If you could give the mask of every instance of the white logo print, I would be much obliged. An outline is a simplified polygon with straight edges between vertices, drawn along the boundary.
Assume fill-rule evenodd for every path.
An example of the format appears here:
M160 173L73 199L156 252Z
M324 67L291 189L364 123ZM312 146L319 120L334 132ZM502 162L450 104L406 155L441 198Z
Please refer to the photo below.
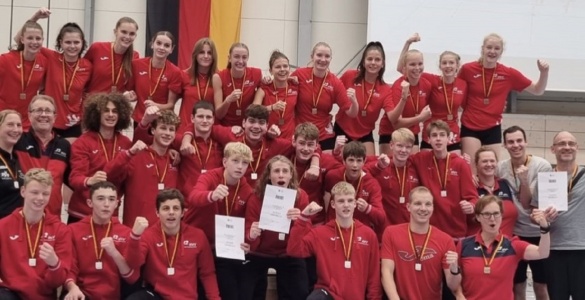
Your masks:
M92 152L93 154L97 154L99 150L93 150Z
M472 77L474 78L478 78L481 77L481 74L476 74Z
M104 57L100 57L100 60L107 60L110 58L106 56L102 56Z
M144 71L140 71L142 72L139 72L139 75L143 76L141 75L145 75L149 72Z
M92 239L92 235L86 235L88 236L84 236L83 235L82 240L86 241L90 239L91 237Z
M9 236L10 240L15 240L19 238L19 235L12 235L14 236Z
M157 248L158 247L162 247L163 245L163 243L156 243Z
M146 168L150 168L154 166L154 164L148 164L147 163Z
M339 240L338 239L340 238L337 236L329 238L331 239L331 241Z
M32 145L30 145L26 147L26 150L29 150L34 148L34 146Z

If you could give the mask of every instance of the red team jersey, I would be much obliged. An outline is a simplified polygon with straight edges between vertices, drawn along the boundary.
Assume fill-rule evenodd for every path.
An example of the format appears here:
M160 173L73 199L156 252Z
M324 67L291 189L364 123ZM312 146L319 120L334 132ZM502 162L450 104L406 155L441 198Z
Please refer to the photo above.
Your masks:
M126 77L125 73L122 67L123 59L124 54L118 54L113 51L113 42L94 42L89 48L84 57L85 59L89 60L93 68L90 81L87 89L88 93L95 93L102 92L107 93L112 92L112 88L114 85L116 92L124 92L126 85L130 79ZM133 53L133 59L139 59L139 54L135 50Z
M80 57L77 62L73 64L65 62L63 54L46 48L42 48L42 53L47 59L47 75L45 85L45 94L52 97L55 101L56 111L54 127L60 129L66 129L73 126L79 125L81 120L85 89L89 81L92 74L92 66L89 60Z
M220 184L225 184L224 175L224 167L209 171L200 176L195 186L187 198L188 210L184 217L184 221L192 226L203 229L212 247L214 247L215 235L215 215L225 215L245 218L245 213L248 201L253 194L253 190L247 182L245 178L241 178L238 184L232 186L228 186L229 190L228 197L214 202L211 198L213 191Z
M123 255L127 251L127 247L129 242L131 229L121 224L117 218L112 218L109 233L107 224L100 225L94 223L94 227L98 249L95 248L93 235L90 223L92 218L88 216L78 222L68 225L72 235L73 241L73 254L72 258L71 269L67 277L67 281L72 281L76 283L84 294L91 299L101 300L116 299L120 297L120 278L122 277L117 266L112 258L104 250L100 260L102 264L102 270L96 269L96 261L98 261L95 253L100 251L100 243L102 239L106 237L106 232L108 232L107 237L111 237L117 250ZM132 270L129 274L124 274L124 279L130 283L136 282L141 272Z
M461 120L462 125L473 130L485 130L501 124L502 118L508 95L512 91L522 91L528 87L533 82L517 70L498 63L494 69L483 69L481 65L477 62L471 62L463 65L458 76L466 82L468 87L468 92ZM487 97L489 100L487 104L484 102Z
M453 83L444 83L441 76L427 73L423 73L422 77L428 80L431 84L432 88L430 96L427 101L432 113L432 117L425 121L423 128L426 128L432 121L441 120L447 123L453 135L452 139L449 140L449 144L455 144L460 142L459 112L459 108L463 106L467 96L467 83L463 80L457 77ZM424 140L430 144L429 137L425 133Z
M206 298L210 300L220 300L212 251L203 232L199 229L183 223L180 229L179 236L163 236L160 220L145 230L141 237L131 236L126 257L129 266L138 271L144 264L143 273L144 280L164 299L198 299L198 283L202 283L205 290ZM174 275L168 275L169 262L173 249L177 249L173 260ZM167 252L162 244L166 245Z
M252 253L257 253L263 255L268 255L276 257L281 257L286 254L286 249L289 237L289 233L284 235L284 239L280 239L280 234L277 232L267 230L263 230L260 236L253 240L250 240L249 235L251 226L253 222L259 222L263 203L263 199L260 199L255 193L248 202L248 205L246 209L246 240L250 245ZM297 189L297 197L294 204L294 208L298 208L301 212L309 203L309 198L306 192L301 189ZM293 224L291 220L291 228Z
M242 95L238 101L231 103L226 114L219 122L225 126L241 126L244 118L244 113L247 107L253 103L256 90L260 85L262 78L262 71L257 68L247 67L244 76L240 78L232 78L230 69L225 69L218 72L222 85L223 100L225 101L226 97L230 95L234 90L239 89L242 91ZM240 115L236 115L238 110L240 110Z
M369 174L377 180L382 192L382 202L388 224L393 225L409 222L410 218L410 213L407 209L408 197L411 190L420 185L417 173L414 167L410 161L403 167L396 167L392 161L387 168L381 170L376 166L377 162L368 163L364 168Z
M193 108L196 103L202 100L210 103L214 106L214 96L211 78L208 78L206 74L197 73L197 77L193 86L191 83L191 78L189 77L188 70L184 70L182 73L182 99L179 113L179 117L181 121L181 126L191 126L191 116L193 112Z
M358 221L354 221L354 236L350 239L351 233L350 228L341 229L346 245L352 240L352 250L350 258L351 268L345 268L346 259L343 245L334 219L323 225L312 228L310 221L300 219L294 222L287 247L287 253L294 257L303 257L316 256L317 281L314 289L323 288L329 292L333 299L358 299L377 300L381 299L380 263L379 250L379 245L376 235L372 229Z
M71 148L71 172L69 178L69 182L73 190L73 194L68 207L68 213L78 218L82 218L91 214L91 209L87 204L86 200L90 198L87 183L88 178L92 176L98 171L102 171L108 162L120 153L130 148L132 144L128 138L120 133L115 133L114 138L107 140L101 139L100 133L89 131L82 134L73 144ZM122 195L122 182L117 182L108 176L108 180L115 184L117 188L119 199Z
M406 223L387 227L382 238L381 259L388 259L394 261L395 266L394 275L394 279L400 299L410 300L427 299L441 299L442 281L444 271L450 267L445 260L445 254L449 251L455 251L455 245L451 237L437 228L431 226L428 243L423 253L421 253L427 237L427 234L412 233L412 240L417 250L421 255L420 262L422 267L421 271L415 270L415 263L417 263L417 255L412 247L408 232L410 229L408 223Z
M471 170L467 162L457 154L449 153L449 163L446 178L445 175L447 164L447 159L436 159L437 165L435 165L434 154L432 151L424 151L411 156L411 160L419 175L420 183L428 188L432 193L434 200L434 212L431 218L431 224L437 227L455 238L465 237L467 232L467 217L462 211L459 203L463 200L467 200L473 204L477 203L478 195L472 180ZM442 191L447 191L444 197Z
M42 228L39 228L40 222L30 227L30 237L31 243L35 243L38 231L41 230L38 243L39 246L46 242L52 246L59 260L57 266L51 268L40 258L38 247L35 253L36 267L29 266L30 253L24 218L22 214L22 209L16 209L12 214L0 220L0 279L0 287L4 287L14 292L22 299L36 299L51 300L56 299L58 288L64 283L70 267L71 251L71 234L66 225L61 222L60 218L51 214L45 214L43 221Z
M360 83L355 84L354 80L358 73L358 70L348 70L340 78L346 89L353 88L358 102L358 114L356 118L351 118L344 113L337 113L335 121L352 140L356 140L369 134L375 129L376 122L378 121L381 111L388 112L394 110L394 103L392 100L392 90L389 85L378 81L374 84L369 83L364 80ZM381 118L387 118L385 113ZM362 114L365 110L367 115Z
M275 88L274 84L263 85L261 87L265 93L262 105L268 106L277 102L277 100L286 102L286 107L284 112L280 111L271 111L269 116L268 127L272 125L278 126L281 132L279 137L285 139L290 139L293 137L296 126L295 107L297 103L298 89L298 85L288 84L283 88Z
M484 244L479 232L476 235L468 237L463 240L457 245L457 249L459 256L459 264L461 268L463 293L466 298L470 300L491 299L514 300L513 285L513 279L518 262L524 258L525 249L531 244L520 240L516 237L510 238L500 234L491 246L488 247ZM484 269L485 265L483 253L489 262L493 251L498 251L490 267L490 274L486 274ZM500 247L496 246L502 241Z
M13 109L20 113L22 117L23 130L27 131L30 126L30 122L28 116L28 106L33 97L37 95L43 83L47 69L47 58L39 52L33 61L22 60L22 51L10 51L0 55L0 90L0 111L7 109ZM24 99L20 99L22 94L24 94Z
M164 68L159 68L151 67L151 58L147 57L132 61L133 77L128 86L128 90L135 90L137 98L136 105L132 118L135 122L140 122L146 109L144 102L149 99L159 104L166 104L168 100L170 91L178 95L182 92L183 79L182 70L166 59Z
M176 188L178 179L178 169L172 163L168 151L164 155L160 155L150 148L131 155L127 150L120 153L102 169L108 174L108 179L117 182L123 183L124 189L124 216L123 220L125 225L132 226L137 216L143 216L152 224L158 220L156 213L156 197L159 191L163 189Z
M299 84L299 93L296 108L296 123L310 122L316 125L320 132L319 142L334 136L333 128L331 124L332 120L331 112L334 104L339 106L339 113L343 113L351 107L351 103L347 97L346 90L341 81L333 74L328 72L324 78L313 76L313 68L309 67L304 67L294 71L290 76L297 76ZM313 101L317 102L316 103L317 114L313 114L313 109L315 106Z
M421 77L417 85L410 85L410 93L407 99L405 106L401 115L404 118L410 118L418 115L427 104L432 88L431 83L423 77ZM405 76L402 76L395 81L392 85L392 98L396 107L401 100L402 90L401 84L403 80L407 80ZM391 135L394 129L388 118L382 118L380 123L379 134L382 135ZM416 124L408 128L417 136L420 131L420 124Z

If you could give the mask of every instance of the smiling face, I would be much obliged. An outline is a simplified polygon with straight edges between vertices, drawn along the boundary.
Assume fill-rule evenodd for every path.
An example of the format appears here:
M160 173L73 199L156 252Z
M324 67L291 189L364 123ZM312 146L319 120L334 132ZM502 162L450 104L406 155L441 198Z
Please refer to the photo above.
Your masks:
M29 119L31 123L31 126L36 133L44 133L52 131L55 120L55 108L53 104L49 100L41 99L37 99L30 104L29 113Z
M330 48L324 45L319 45L315 47L311 57L313 63L313 67L314 67L316 71L325 72L329 69L330 64L332 57L332 53Z
M412 193L410 201L407 205L407 209L410 213L410 218L411 222L418 224L428 224L434 210L433 198L431 193L427 191L417 191Z
M10 146L14 146L22 135L23 131L22 124L20 116L15 113L10 113L5 116L0 125L0 141L1 145Z
M137 26L135 23L127 22L123 22L114 30L115 38L115 42L119 45L126 49L132 45L136 37L137 31Z
M247 62L249 57L249 53L247 48L242 47L234 47L231 51L228 57L229 62L231 67L233 71L242 72L244 72L246 67L247 67Z
M444 77L454 77L457 75L459 67L460 67L460 62L459 57L453 54L445 54L440 57L440 69Z
M20 42L24 45L24 52L27 54L36 54L40 51L44 39L42 30L35 28L26 28L22 33L20 38Z
M476 162L477 171L479 175L487 177L492 177L496 175L497 158L493 151L487 150L488 151L483 151L478 154L478 158Z
M413 147L413 143L409 141L392 141L390 144L391 153L392 157L393 160L400 163L405 163L408 159L412 151Z
M155 57L163 60L167 58L173 51L174 47L172 39L170 37L163 34L159 34L154 40L151 44L151 48L153 51L153 57Z
M575 163L578 150L579 149L577 141L574 135L570 133L565 131L557 134L554 139L551 148L552 153L555 154L556 159L558 163Z
M153 142L165 148L171 145L175 138L176 130L176 126L171 124L166 124L161 122L157 124L155 128L152 130L153 138Z
M363 63L367 74L369 74L377 77L380 71L384 66L384 61L382 53L377 49L372 49L367 52L367 53L364 59L364 63Z
M41 183L35 180L33 180L21 188L21 195L24 200L24 205L26 210L32 212L39 213L43 213L44 209L48 203L50 197L51 191L51 186L46 184Z
M210 132L212 127L214 123L214 116L212 111L204 108L200 108L196 110L195 115L192 116L191 120L194 125L195 131L200 134L205 134Z
M77 59L79 56L83 46L83 40L81 34L78 32L68 32L63 34L63 38L60 42L60 46L63 51L63 53L67 58Z
M289 61L285 58L276 58L273 63L270 71L273 76L275 81L282 82L286 82L290 73Z
M293 140L292 144L295 149L295 153L296 157L299 162L306 162L311 159L315 152L318 144L318 140L308 140L301 135Z
M211 66L213 62L213 52L209 44L204 44L200 52L196 54L196 59L199 67L206 68L212 67Z
M484 65L494 66L501 57L503 50L503 40L495 35L490 35L484 39L484 42L482 48L482 61Z
M527 143L523 133L519 131L509 133L505 134L504 139L504 146L512 159L522 159L526 157L526 149Z
M248 117L243 120L242 126L244 130L247 140L251 142L260 142L266 133L268 128L267 120L263 119L259 119L252 117Z
M422 74L424 70L424 66L423 57L422 53L418 52L407 52L405 59L405 64L404 73L408 78L410 80L418 80Z
M118 117L119 117L117 108L113 102L108 102L106 105L105 109L101 112L100 122L102 127L107 128L114 129L118 121Z

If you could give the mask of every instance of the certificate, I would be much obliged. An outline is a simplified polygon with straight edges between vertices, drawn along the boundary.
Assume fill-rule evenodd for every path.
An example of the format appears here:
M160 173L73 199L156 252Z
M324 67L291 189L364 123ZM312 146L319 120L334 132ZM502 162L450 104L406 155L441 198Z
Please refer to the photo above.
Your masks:
M245 252L241 249L240 244L244 243L245 229L245 220L244 218L219 215L215 215L215 245L217 257L220 257L232 259L245 260Z
M290 229L291 220L287 218L287 211L294 207L295 199L296 201L297 190L279 187L267 184L261 210L259 222L259 228L276 232L288 234Z
M553 207L558 211L566 211L568 208L568 192L567 188L568 184L568 176L567 172L540 172L538 175L538 208L543 211L549 207Z

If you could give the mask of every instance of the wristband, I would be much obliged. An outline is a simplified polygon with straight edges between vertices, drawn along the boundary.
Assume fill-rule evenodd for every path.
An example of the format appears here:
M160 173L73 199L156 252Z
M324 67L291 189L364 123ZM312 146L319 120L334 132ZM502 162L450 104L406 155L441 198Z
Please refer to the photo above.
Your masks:
M458 271L454 272L451 270L450 271L451 274L453 275L457 275L461 274L461 269L458 265L457 270Z
M540 226L540 233L542 234L546 234L550 232L551 226L549 222L547 226L548 227L544 227Z

